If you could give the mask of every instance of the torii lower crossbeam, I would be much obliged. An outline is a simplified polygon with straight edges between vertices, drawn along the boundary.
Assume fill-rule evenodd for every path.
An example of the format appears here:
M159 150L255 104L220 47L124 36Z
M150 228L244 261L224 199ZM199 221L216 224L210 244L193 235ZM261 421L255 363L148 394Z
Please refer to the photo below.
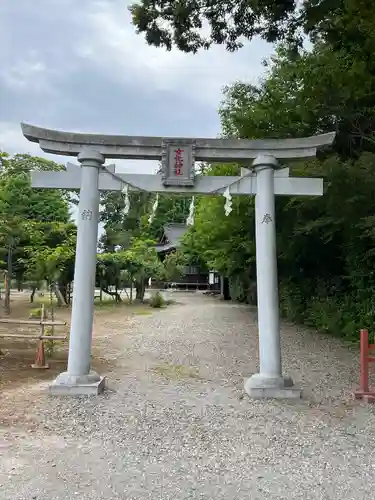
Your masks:
M99 172L98 183L98 191L121 191L126 183L130 190L143 191L165 194L174 193L190 195L191 194L200 194L213 195L222 194L229 185L231 195L257 195L257 174L242 176L212 176L196 175L194 187L172 186L164 187L161 175L155 174L134 174L116 173L116 177L112 176L109 170L103 169ZM32 186L36 188L56 188L76 190L81 190L81 168L77 165L68 163L65 171L55 172L38 171L32 172ZM318 196L323 194L323 180L318 178L296 178L284 176L283 171L274 170L274 184L273 189L275 195L302 195Z

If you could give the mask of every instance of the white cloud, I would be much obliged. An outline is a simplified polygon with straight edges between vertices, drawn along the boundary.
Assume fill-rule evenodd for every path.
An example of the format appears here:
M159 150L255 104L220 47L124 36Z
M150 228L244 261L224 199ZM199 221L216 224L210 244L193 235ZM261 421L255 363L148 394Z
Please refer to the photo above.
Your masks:
M22 135L21 126L10 122L0 122L0 151L5 151L12 155L18 153L30 154L34 156L39 156L47 158L58 163L77 162L76 158L72 157L64 157L50 154L44 152L40 149L39 144L30 142ZM117 172L148 174L155 173L158 167L158 161L140 160L113 160L109 159L107 163L115 164Z
M185 54L175 49L169 52L160 48L148 46L143 37L135 33L135 29L131 22L131 17L124 0L107 2L103 1L93 2L86 15L86 28L83 33L81 45L76 48L78 55L95 63L116 80L125 84L137 82L148 90L177 91L186 96L218 106L223 86L237 80L245 80L255 82L263 70L261 59L272 53L272 47L261 40L253 40L251 44L236 53L228 53L223 46L216 46L207 51L196 54Z
M147 45L143 36L136 34L127 7L132 0L53 0L53 10L49 8L51 0L39 0L33 3L28 0L0 0L0 148L12 153L27 152L44 156L37 144L30 143L23 138L19 123L23 120L43 126L75 131L160 135L211 136L219 132L219 119L216 111L221 99L223 86L238 80L255 81L263 71L261 60L271 52L272 47L256 39L236 53L227 53L223 47L213 47L208 51L195 54L185 54L176 50L170 52ZM134 172L154 172L156 163L119 161L118 168ZM66 158L44 155L61 162ZM68 17L63 14L68 11L72 14Z
M28 153L34 155L41 155L41 150L38 144L32 143L28 141L23 137L20 124L16 124L12 122L0 122L0 150L8 152L9 154L22 153Z
M41 92L45 92L50 90L48 73L46 65L38 56L34 51L22 58L17 60L8 66L3 67L0 71L0 78L4 84L13 90L24 90L24 89Z
M264 70L260 61L272 52L272 47L256 39L236 53L227 53L223 47L212 47L209 51L191 55L174 50L170 52L147 45L143 36L136 34L127 7L134 0L36 0L0 0L0 149L11 154L28 153L62 163L76 159L43 153L38 144L27 141L22 134L19 121L24 120L47 127L89 132L116 133L125 127L128 133L144 134L143 129L162 136L178 129L175 135L195 136L204 134L211 135L219 131L219 123L216 111L221 98L223 86L239 80L255 82ZM154 173L158 162L138 160L108 160L115 164L117 172Z

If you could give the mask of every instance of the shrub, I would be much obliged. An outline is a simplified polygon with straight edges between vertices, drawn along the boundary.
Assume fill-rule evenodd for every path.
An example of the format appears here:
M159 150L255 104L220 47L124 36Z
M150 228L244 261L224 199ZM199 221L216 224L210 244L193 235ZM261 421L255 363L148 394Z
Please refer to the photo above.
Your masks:
M149 305L154 308L161 308L165 306L165 301L163 297L160 292L156 292L156 294L151 297L149 301Z
M41 319L42 309L41 307L38 308L34 308L29 311L29 318L32 319ZM44 311L44 318L42 319L47 319L48 314L47 313L46 308Z

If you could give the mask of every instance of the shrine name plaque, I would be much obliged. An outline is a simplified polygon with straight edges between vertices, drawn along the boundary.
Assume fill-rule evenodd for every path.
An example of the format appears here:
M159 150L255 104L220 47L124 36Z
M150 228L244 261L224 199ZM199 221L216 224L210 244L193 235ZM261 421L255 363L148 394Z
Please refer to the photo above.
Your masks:
M181 186L190 187L194 186L195 144L195 139L163 139L162 146L162 181L165 186Z

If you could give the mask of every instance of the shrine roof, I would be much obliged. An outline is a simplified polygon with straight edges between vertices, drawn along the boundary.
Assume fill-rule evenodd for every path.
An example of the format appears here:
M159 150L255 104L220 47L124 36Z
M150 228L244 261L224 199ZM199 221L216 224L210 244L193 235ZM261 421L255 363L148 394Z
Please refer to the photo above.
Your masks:
M186 232L188 228L186 224L180 223L169 223L164 226L163 230L163 234L167 240L167 243L163 244L159 244L155 247L157 252L162 252L170 250L179 247L181 239Z

